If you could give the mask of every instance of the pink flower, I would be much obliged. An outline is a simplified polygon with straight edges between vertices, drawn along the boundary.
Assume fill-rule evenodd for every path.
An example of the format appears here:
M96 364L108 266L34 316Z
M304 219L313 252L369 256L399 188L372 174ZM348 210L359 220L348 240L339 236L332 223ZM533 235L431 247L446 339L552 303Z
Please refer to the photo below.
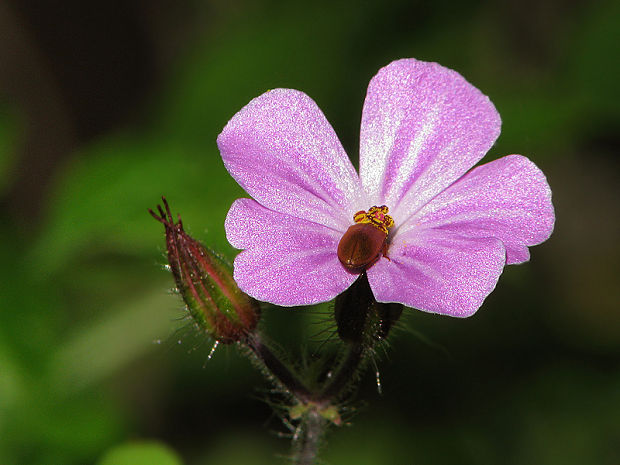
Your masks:
M530 259L528 247L545 241L552 232L554 220L551 192L544 175L527 157L511 155L471 169L485 155L500 133L501 118L488 98L456 72L434 63L403 59L382 68L369 84L362 115L360 142L360 175L356 173L333 129L315 102L299 90L274 89L252 100L229 121L217 140L227 170L254 199L236 199L229 212L225 224L228 241L242 251L235 259L234 276L241 290L258 299L287 307L328 301L347 289L364 269L377 302L398 302L424 311L464 317L474 313L495 286L505 264L519 264ZM361 271L345 267L338 255L339 242L354 223L355 213L386 205L393 220L383 252Z

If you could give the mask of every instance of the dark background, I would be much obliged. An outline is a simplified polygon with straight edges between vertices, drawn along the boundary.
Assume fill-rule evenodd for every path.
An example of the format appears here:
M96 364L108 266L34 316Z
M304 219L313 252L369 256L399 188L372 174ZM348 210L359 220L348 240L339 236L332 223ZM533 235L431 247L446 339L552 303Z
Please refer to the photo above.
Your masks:
M0 4L0 252L0 464L121 464L114 454L129 456L132 464L281 464L289 443L274 433L286 431L264 401L262 378L232 349L219 349L207 364L210 345L188 331L180 301L168 293L173 279L163 271L163 229L146 213L164 193L195 237L233 257L235 252L225 241L222 224L231 201L244 194L224 169L214 140L229 118L252 98L273 87L300 88L317 101L357 164L359 121L367 82L380 67L402 56L434 61L457 70L492 99L503 119L503 132L486 160L512 153L525 154L545 171L553 191L558 223L551 240L533 249L531 263L506 268L498 286L476 315L464 321L407 310L380 362L383 394L379 395L371 371L362 379L353 425L333 430L324 457L330 464L620 464L619 170L619 3L575 1L438 2L352 1L290 3L249 1L177 2L172 0L90 1L8 0ZM315 309L265 310L265 329L293 352L311 351L325 336L317 333L329 325L329 304Z

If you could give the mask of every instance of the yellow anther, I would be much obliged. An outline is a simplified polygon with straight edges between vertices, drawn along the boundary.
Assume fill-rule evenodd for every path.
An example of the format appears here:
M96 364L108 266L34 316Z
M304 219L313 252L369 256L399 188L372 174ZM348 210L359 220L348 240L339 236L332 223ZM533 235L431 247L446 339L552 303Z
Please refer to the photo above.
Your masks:
M393 218L387 214L389 210L387 206L383 205L384 206L373 206L367 211L358 211L353 217L355 223L368 223L382 230L386 234L388 234L388 229L392 227L394 224Z

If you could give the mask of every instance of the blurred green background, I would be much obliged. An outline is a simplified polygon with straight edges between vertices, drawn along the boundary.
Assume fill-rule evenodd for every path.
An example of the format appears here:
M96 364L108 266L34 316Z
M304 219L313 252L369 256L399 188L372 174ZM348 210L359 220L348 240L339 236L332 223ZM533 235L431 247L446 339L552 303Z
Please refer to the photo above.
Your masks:
M476 315L463 321L408 310L380 364L384 394L378 395L372 373L366 373L357 396L362 404L350 426L333 431L323 457L331 464L620 464L620 245L618 149L620 145L619 44L620 2L515 0L500 2L345 1L290 3L249 1L63 1L8 0L0 4L0 252L3 264L0 282L0 464L154 464L281 464L289 442L276 436L285 430L263 400L266 384L236 351L223 348L206 364L210 346L187 330L180 301L170 293L172 277L163 270L163 228L146 213L165 194L193 235L232 257L235 253L225 240L222 224L231 201L244 194L223 168L214 140L229 118L252 98L273 87L300 88L317 101L357 164L360 113L368 81L380 67L400 57L414 57L454 68L491 98L503 118L503 131L489 158L521 152L543 168L553 189L557 216L556 231L548 242L532 250L532 262L506 269L496 290ZM266 331L298 352L295 341L320 339L314 309L265 311Z

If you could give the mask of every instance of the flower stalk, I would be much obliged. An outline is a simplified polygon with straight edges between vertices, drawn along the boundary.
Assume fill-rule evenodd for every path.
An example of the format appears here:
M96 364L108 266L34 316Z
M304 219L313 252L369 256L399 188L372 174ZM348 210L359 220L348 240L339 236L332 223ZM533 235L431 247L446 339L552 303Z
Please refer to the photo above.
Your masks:
M299 427L299 433L295 439L294 444L295 457L294 462L295 465L310 465L314 464L319 452L320 447L328 421L317 411L311 409L305 414Z
M297 374L272 350L262 341L262 337L258 331L254 331L244 342L244 344L250 352L255 361L258 363L261 370L267 378L273 381L282 390L294 398L296 402L304 404L312 398L312 392L305 385Z

